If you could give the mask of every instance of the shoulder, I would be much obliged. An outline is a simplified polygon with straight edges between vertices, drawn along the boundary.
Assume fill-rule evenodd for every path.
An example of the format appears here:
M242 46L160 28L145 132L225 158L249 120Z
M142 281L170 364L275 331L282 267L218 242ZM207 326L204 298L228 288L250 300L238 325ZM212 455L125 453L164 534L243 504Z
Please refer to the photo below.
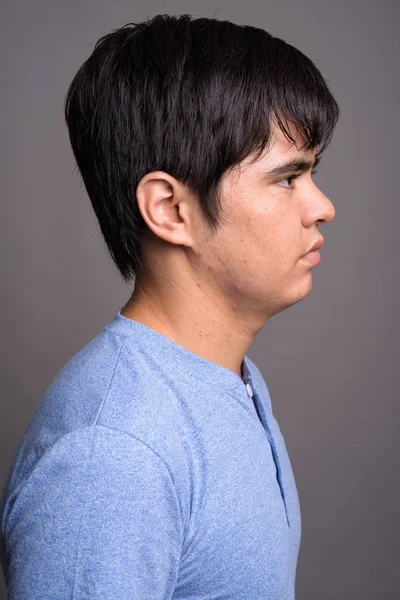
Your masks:
M37 517L42 510L47 511L52 504L54 512L67 503L72 511L79 511L83 506L100 505L104 503L118 504L131 503L137 493L143 497L152 497L154 502L162 500L163 495L173 502L177 516L181 514L175 482L169 466L161 456L146 443L131 434L100 425L93 425L88 427L78 428L64 435L43 450L41 454L34 452L34 447L26 447L25 452L18 455L11 471L4 499L3 527L14 522L23 514L31 513Z

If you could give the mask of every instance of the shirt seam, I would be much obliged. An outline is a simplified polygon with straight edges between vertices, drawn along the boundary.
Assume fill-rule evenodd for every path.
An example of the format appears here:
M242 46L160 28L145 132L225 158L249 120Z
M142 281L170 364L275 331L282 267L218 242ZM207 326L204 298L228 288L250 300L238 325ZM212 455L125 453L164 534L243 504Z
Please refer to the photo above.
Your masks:
M94 427L105 428L128 436L136 440L146 447L160 459L167 471L171 480L175 495L177 503L179 507L180 515L181 519L182 527L184 526L184 521L183 517L181 504L176 490L176 485L167 462L164 459L158 452L147 443L132 433L119 428L115 427L102 423L97 423L92 426Z
M107 389L105 393L98 409L97 414L94 420L93 426L98 426L107 428L111 430L120 432L133 438L149 448L163 463L168 472L169 475L172 482L179 508L182 524L184 523L183 512L176 489L176 485L169 467L162 457L150 446L145 442L130 432L124 430L119 428L108 425L104 423L100 423L99 420L110 390L117 366L123 349L126 344L128 336L125 336L114 332L110 332L122 339L122 342L117 355L112 374L111 374ZM186 534L185 527L184 528L184 540Z
M129 437L137 441L148 448L151 452L157 456L163 464L169 475L177 504L179 508L181 528L181 552L182 552L184 537L184 528L181 505L179 499L176 489L175 483L168 466L164 460L152 447L136 436L124 430L103 424L96 423L91 425L76 429L69 432L60 438L52 446L67 436L79 431L86 429L92 429L94 430L103 428ZM89 507L85 506L85 513L81 521L78 537L78 543L75 556L73 578L72 600L76 598L76 579L78 570L77 565L81 549L81 542L80 544L82 529L86 520L88 508ZM92 460L94 449L93 447L88 462L87 468L93 468Z
M119 349L115 362L111 376L110 376L107 389L104 394L103 398L100 403L96 416L94 420L94 425L97 424L104 406L110 390L111 386L115 373L121 354L123 348L126 343L126 337L120 336L123 340Z

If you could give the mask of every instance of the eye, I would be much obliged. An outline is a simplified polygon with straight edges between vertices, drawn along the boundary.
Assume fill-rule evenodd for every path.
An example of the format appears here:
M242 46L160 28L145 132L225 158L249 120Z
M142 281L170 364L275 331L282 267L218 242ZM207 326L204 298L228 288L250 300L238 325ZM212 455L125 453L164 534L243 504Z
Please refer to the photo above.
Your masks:
M301 174L293 174L277 182L277 183L283 187L285 187L288 189L294 189L291 182L301 176ZM317 168L313 168L311 172L311 176L315 175L317 172ZM282 182L288 182L288 185L282 185Z
M283 187L285 187L288 189L293 189L292 184L291 186L292 181L298 177L300 176L298 175L291 175L277 182L277 183ZM282 182L288 182L289 184L288 186L284 185L282 185Z

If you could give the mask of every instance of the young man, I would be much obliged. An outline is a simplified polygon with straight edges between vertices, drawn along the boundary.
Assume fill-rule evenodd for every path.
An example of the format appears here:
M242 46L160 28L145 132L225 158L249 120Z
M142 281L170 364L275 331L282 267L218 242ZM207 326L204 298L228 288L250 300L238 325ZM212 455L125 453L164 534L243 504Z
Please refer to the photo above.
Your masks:
M101 332L63 367L45 393L23 437L2 500L2 562L10 598L16 600L61 598L127 600L173 599L294 600L295 578L301 531L300 507L291 465L263 375L245 352L269 318L306 297L312 288L312 269L320 260L317 252L308 252L323 241L317 227L332 220L336 210L311 179L318 159L330 140L339 115L338 106L319 70L297 49L260 29L209 19L160 15L146 22L127 25L101 38L68 89L65 110L72 148L110 253L125 281L135 280L133 295Z

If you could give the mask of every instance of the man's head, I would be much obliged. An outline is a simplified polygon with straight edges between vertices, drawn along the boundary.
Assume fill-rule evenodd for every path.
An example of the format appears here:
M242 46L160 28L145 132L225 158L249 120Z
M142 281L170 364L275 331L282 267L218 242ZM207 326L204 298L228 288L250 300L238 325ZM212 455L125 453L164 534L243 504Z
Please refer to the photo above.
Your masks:
M311 179L310 169L292 182L282 179L301 171L290 169L277 175L267 173L287 159L306 159L313 163L330 142L339 114L339 108L319 70L300 50L260 29L212 19L159 15L145 23L127 25L102 37L71 83L66 99L65 112L73 151L111 256L126 282L148 267L152 271L164 261L176 270L190 265L191 277L214 279L222 293L250 285L252 300L268 297L276 313L301 298L310 290L310 268L298 260L319 237L317 226L332 219L335 213L332 203L320 192Z

